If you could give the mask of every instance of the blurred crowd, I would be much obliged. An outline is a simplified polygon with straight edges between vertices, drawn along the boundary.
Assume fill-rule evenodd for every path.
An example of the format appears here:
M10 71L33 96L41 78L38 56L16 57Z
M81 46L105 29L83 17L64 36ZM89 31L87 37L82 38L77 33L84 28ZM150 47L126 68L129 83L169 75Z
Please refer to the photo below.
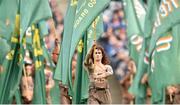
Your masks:
M104 12L103 16L104 24L104 32L105 32L99 40L98 40L100 43L104 48L106 52L109 57L111 62L111 66L113 67L115 74L118 80L121 81L125 75L126 75L128 70L127 69L127 62L129 61L127 45L126 28L126 23L124 15L123 6L122 2L120 2L112 1L109 6Z
M53 18L48 20L47 23L47 25L49 29L49 35L47 36L45 42L46 40L46 44L49 51L52 52L52 51L55 46L54 43L56 38L57 39L59 40L57 41L61 41L62 39L63 32L64 26L64 18L63 20L64 14L62 14L62 12L58 5L58 1L57 3L58 0L50 0L50 4L52 11Z

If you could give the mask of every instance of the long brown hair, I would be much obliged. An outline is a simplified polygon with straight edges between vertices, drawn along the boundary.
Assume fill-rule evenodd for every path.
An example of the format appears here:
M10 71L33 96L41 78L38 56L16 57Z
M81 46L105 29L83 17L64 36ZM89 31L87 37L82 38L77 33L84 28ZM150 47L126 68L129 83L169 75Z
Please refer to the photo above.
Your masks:
M98 44L94 44L90 50L90 51L87 56L87 61L89 61L91 59L94 64L94 59L93 54L95 49L101 50L102 54L102 61L101 59L102 64L104 64L105 65L110 63L110 62L107 56L106 55L105 51L104 51L103 47L102 47Z

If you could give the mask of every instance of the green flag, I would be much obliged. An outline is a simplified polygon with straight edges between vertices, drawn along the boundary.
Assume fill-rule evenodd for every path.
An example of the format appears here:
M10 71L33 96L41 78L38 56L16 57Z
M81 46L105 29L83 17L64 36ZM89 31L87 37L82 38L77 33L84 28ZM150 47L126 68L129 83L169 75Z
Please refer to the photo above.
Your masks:
M27 29L25 33L26 39L26 50L28 50L29 51L32 58L33 58L33 63L35 64L35 68L34 89L33 99L32 103L35 104L46 104L46 100L45 79L44 69L45 67L44 60L46 60L46 62L52 62L51 59L49 59L50 56L45 47L43 40L43 36L48 34L47 29L47 27L40 27L42 26L38 23L35 25L33 25ZM41 23L45 23L45 21L43 20L39 22Z
M140 3L140 1L138 5L137 3L137 0L135 1L131 0L127 0L125 1L126 5L125 10L128 26L127 27L128 43L130 55L130 56L135 62L137 67L138 62L139 52L141 51L143 39L143 34L144 36L143 30L145 14L146 13L145 10ZM142 9L136 10L136 7L137 9L138 7ZM136 5L134 4L136 3Z
M52 104L60 104L60 94L59 81L55 80L54 79L55 85L51 90L50 92Z
M143 71L147 70L143 66L147 65L144 62L145 47L144 27L144 26L146 11L145 9L139 0L126 0L128 1L124 1L127 3L125 8L126 12L127 20L128 24L127 29L128 38L129 42L129 46L130 56L135 62L137 69L137 71L132 84L129 90L129 92L135 95L135 103L140 104L141 104L145 103L146 91L146 86L142 84L141 83L141 79L144 73L146 73Z
M72 58L74 52L77 44L78 44L78 42L82 36L83 34L91 24L94 19L100 14L109 3L111 1L107 0L97 0L99 1L95 0L94 1L92 0L84 0L82 4L81 8L77 9L76 14L76 15L73 27L73 34L71 38L71 45L70 58ZM78 1L78 3L81 2L83 1Z
M3 66L4 60L5 58L6 60L6 56L10 49L10 47L5 40L0 38L0 44L1 42L0 47L0 95L2 91L2 90L4 87L4 81L3 81L5 77L5 72L7 71L5 71Z
M161 1L161 3L159 9L159 15L157 16L156 23L150 45L150 50L149 48L151 59L151 66L150 71L149 82L152 89L152 99L153 103L164 103L164 99L165 93L164 89L169 85L175 84L179 84L180 83L179 78L180 71L179 66L179 52L178 54L179 48L179 43L178 45L179 38L179 34L178 36L179 30L180 16L176 14L178 14L180 10L179 6L180 4L180 0L175 0L177 1L172 1L168 3L172 6L170 8L167 4L167 1ZM169 8L164 8L167 7Z
M33 55L33 57L32 57L36 67L35 68L34 89L33 102L34 104L38 104L42 103L46 104L46 98L45 83L45 79L44 68L46 65L44 64L44 60L46 60L46 62L50 63L50 68L53 69L52 64L52 60L50 56L50 54L47 50L43 41L43 36L48 34L47 27L43 27L39 24L45 23L45 21L43 20L41 21L37 25L33 25L27 29L25 33L26 33L26 50L28 50L32 53L29 55ZM51 98L51 102L52 104L56 104L60 103L60 91L58 86L58 82L56 80L55 85L51 90L50 93ZM38 98L39 97L41 98Z
M0 37L4 38L10 42L10 46L11 46L10 50L6 56L6 58L3 63L1 67L1 70L3 67L3 71L0 75L2 76L1 77L0 83L3 84L0 88L0 92L1 94L0 99L0 103L11 103L12 99L13 96L16 95L16 92L19 86L20 81L22 73L22 69L24 61L23 61L25 49L25 35L24 37L25 31L29 26L35 23L39 22L39 27L43 27L45 23L45 22L40 23L39 21L42 20L49 18L51 14L48 1L40 0L30 1L30 2L26 0L13 0L13 2L8 0L1 0L0 5L0 10L2 14L1 16L0 14ZM41 76L36 76L38 79L43 81L43 75L42 73L38 73L36 74ZM41 63L38 61L42 61L42 57L35 57L35 61L37 61L38 65ZM42 94L46 94L45 93L41 87L40 91L41 89ZM8 8L12 8L13 9L9 12ZM16 15L17 11L21 15ZM34 82L38 84L41 82ZM19 17L20 18L22 19L20 21ZM16 20L15 21L15 16L16 18ZM40 32L44 33L43 31ZM38 93L39 91L35 92ZM15 30L14 32L12 31Z
M178 0L174 1L174 0L170 2L170 5L173 7L169 7L168 10L164 8L169 6L167 6L167 1L162 1L160 6L159 9L159 16L157 17L156 24L154 28L154 31L153 36L154 36L151 41L150 49L150 53L152 54L154 46L155 46L155 43L162 34L168 31L171 27L175 25L179 22L180 22L180 18L179 18L180 16L178 15L176 14L178 14L180 10L179 7L179 3L180 1ZM162 6L165 5L165 7Z
M87 51L85 51L87 47L86 43L84 43L85 40L85 42L87 41L86 38L88 36L84 35L83 40L81 40L79 41L78 50L78 56L77 60L76 73L74 87L73 102L75 104L86 104L84 103L83 103L81 97L82 99L81 94L82 92L87 90L83 90L82 89L82 85L86 87L86 84L83 84L83 75L87 75L84 73L83 72L83 61L85 56L85 52Z
M31 103L36 104L46 104L46 97L45 82L45 77L44 70L45 66L43 62L44 62L43 52L42 45L41 47L42 40L40 38L40 33L38 27L39 26L32 25L32 36L33 40L32 47L33 57L33 61L35 65L35 74L34 83L34 87L33 102Z
M21 35L20 40L22 40L24 34L28 27L29 27L33 24L35 24L39 23L40 20L45 20L51 17L52 17L51 10L49 5L49 1L47 0L20 0L20 10L21 18L20 16L21 20L20 25L21 33L20 33Z
M1 0L0 3L0 14L1 12L0 17L0 37L4 38L4 39L8 40L8 42L10 41L12 34L13 30L14 32L15 22L14 24L16 16L16 15L18 11L19 6L18 1L20 0Z
M69 57L68 52L70 52L70 46L71 42L68 40L70 40L72 36L73 26L75 15L77 4L77 0L68 0L68 6L65 18L64 27L63 39L61 44L60 55L58 58L58 62L56 66L56 68L54 73L54 77L57 81L58 80L62 81L62 84L67 86L69 83L67 81L68 73L67 66L69 66L65 63L69 62Z
M0 64L1 66L3 62L7 53L9 52L10 48L10 47L6 40L1 38L0 39L0 44L1 42L0 47Z
M20 89L16 89L18 90L15 92L15 98L16 104L22 104L21 96Z
M137 93L135 94L137 94L141 97L146 97L146 86L147 88L146 84L141 84L141 80L144 74L147 73L148 75L149 59L148 51L149 49L149 45L152 33L153 25L154 25L157 13L159 4L159 1L157 0L149 0L148 3L147 11L145 19L145 24L143 28L144 28L144 39L142 47L142 50L139 57L138 66L137 65L138 69L138 70L133 82L132 87L135 87L130 89L137 89L133 91Z
M133 83L129 91L132 93L133 93L137 96L141 97L140 99L142 99L142 97L146 97L146 86L147 88L146 84L141 84L141 80L144 74L147 73L148 73L149 60L149 56L148 53L150 40L152 32L153 24L154 26L154 21L155 21L158 8L159 1L155 0L150 0L148 1L148 5L147 12L145 18L145 24L143 28L144 28L144 37L143 35L144 40L142 45L142 49L140 53L138 62L137 69L138 69L135 77L133 81Z
M24 36L26 30L31 26L32 26L33 34L33 40L28 41L34 46L32 47L33 53L33 60L35 64L35 73L34 92L33 103L40 104L46 104L45 85L44 67L43 61L44 59L43 55L44 57L45 55L47 59L47 53L46 54L42 53L47 51L43 51L43 49L44 49L42 44L43 42L43 35L47 35L47 30L41 30L45 28L46 24L44 20L45 20L51 17L51 11L48 0L30 0L32 1L26 0L20 0L20 6L21 22L20 27L21 29L20 42ZM35 26L33 27L32 25L34 24Z
M20 80L22 73L22 67L23 63L24 51L18 40L20 33L19 28L19 24L20 20L19 19L19 15L16 15L15 28L13 34L11 38L11 49L6 56L6 59L4 61L2 66L4 71L2 74L1 83L3 84L3 88L1 90L0 88L1 92L0 103L11 103L13 97L15 93L19 86Z
M1 86L1 90L0 90L1 92L0 103L7 103L5 104L11 103L13 97L15 93L15 92L19 86L18 86L20 82L20 79L22 71L19 65L18 66L19 60L18 62L19 58L19 54L20 52L18 51L19 47L18 44L14 44L12 47L12 48L8 54L7 54L6 58L3 63L2 68L3 66L3 72L4 73L0 74L1 76L1 80L0 80L2 85Z

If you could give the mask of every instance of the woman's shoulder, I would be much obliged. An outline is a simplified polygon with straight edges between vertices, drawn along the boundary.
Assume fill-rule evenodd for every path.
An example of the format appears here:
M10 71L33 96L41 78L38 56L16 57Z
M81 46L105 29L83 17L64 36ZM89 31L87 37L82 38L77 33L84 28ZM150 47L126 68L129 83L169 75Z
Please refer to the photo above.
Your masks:
M106 68L112 69L111 65L105 65Z
M111 76L113 74L113 70L111 66L109 65L105 65L106 69L106 72L110 73Z

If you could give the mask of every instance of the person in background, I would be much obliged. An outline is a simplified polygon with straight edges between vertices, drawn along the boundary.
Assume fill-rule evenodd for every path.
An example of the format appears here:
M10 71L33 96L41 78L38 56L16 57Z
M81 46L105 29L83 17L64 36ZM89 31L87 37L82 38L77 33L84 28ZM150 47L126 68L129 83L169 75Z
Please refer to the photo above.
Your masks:
M180 85L169 85L171 86L167 86L166 91L166 96L165 103L168 104L180 104Z
M53 87L54 87L55 83L53 79L53 73L50 68L48 64L47 63L45 70L45 78L46 82L45 80L46 84L46 94L47 104L52 104L50 92Z
M59 84L59 86L61 91L60 95L61 93L60 97L61 95L61 99L59 100L61 100L61 104L71 104L71 99L69 95L68 94L68 87L63 85L61 81ZM54 49L52 53L52 59L55 65L57 65L58 58L59 56L60 48L58 39L55 39L55 44L54 42L55 46Z
M72 82L74 85L74 83L76 72L77 59L77 52L75 52L75 53L72 60Z
M54 41L55 46L53 51L52 54L52 59L55 65L57 64L60 50L59 42L58 39L55 39L55 43Z
M25 63L25 67L23 71L23 75L21 79L21 85L22 99L24 104L30 104L32 102L34 91L33 93L34 87L34 79L33 81L34 75L33 77L34 73L34 66L31 59L30 58L26 60Z
M131 59L129 59L128 63L127 61L128 66L128 70L125 76L121 81L120 84L122 85L123 89L123 94L122 92L123 96L123 100L122 103L125 104L126 104L135 103L133 102L134 100L133 94L132 96L128 91L129 88L132 83L133 77L135 75L136 71L136 67L135 62Z

